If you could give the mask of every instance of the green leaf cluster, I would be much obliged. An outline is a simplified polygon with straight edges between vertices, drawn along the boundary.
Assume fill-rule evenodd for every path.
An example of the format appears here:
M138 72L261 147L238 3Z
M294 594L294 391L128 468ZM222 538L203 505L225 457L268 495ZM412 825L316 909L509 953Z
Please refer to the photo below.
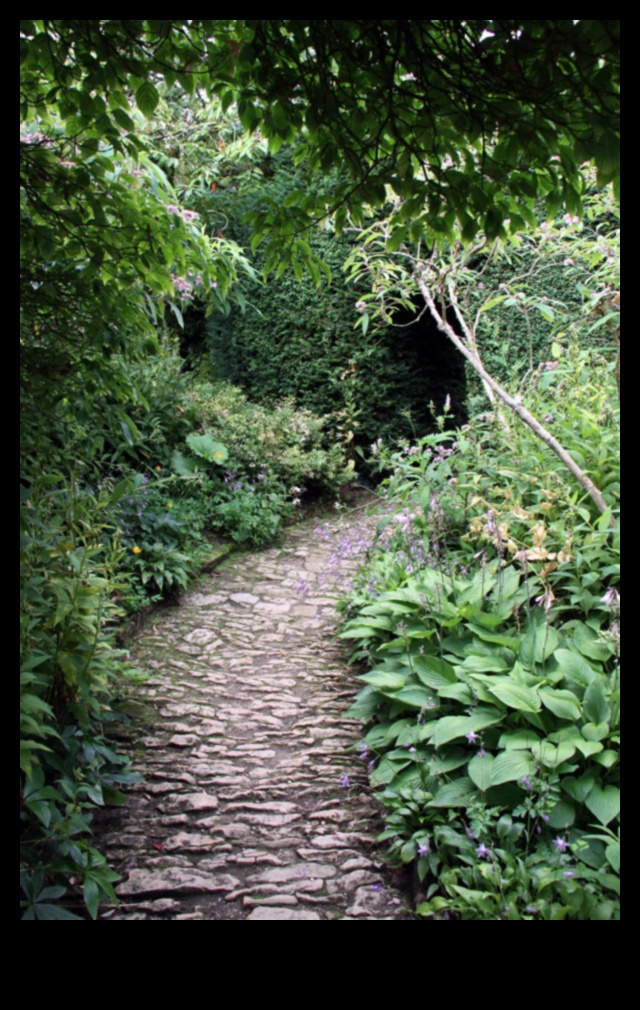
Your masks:
M424 439L420 447L381 457L394 471L388 482L388 510L379 520L378 541L352 594L342 636L353 646L353 659L365 663L364 684L349 714L369 724L361 748L374 765L371 777L388 811L384 835L395 862L415 862L427 896L420 914L465 918L615 918L619 906L620 704L618 558L618 533L570 494L548 456L539 453L526 433L518 441L495 425L486 441L479 421L454 439L444 434ZM611 398L611 381L603 372L585 372L586 352L555 370L570 416L575 398L589 397L587 375L604 398ZM601 415L605 475L615 473L615 427ZM555 411L557 402L546 386L547 408ZM584 405L572 418L584 417Z

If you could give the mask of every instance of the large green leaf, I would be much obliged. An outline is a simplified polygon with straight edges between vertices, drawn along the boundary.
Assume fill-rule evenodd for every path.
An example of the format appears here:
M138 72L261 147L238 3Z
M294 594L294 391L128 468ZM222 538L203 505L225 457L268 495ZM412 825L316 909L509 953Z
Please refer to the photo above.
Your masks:
M520 644L520 640L515 636L491 632L475 624L467 624L468 629L483 642L490 644L494 644L504 648L510 648L514 653L518 651Z
M423 684L435 690L447 687L458 682L454 668L448 663L443 660L436 657L424 656L413 657L413 667L418 677Z
M609 704L605 687L601 678L597 677L591 683L584 694L583 703L583 707L585 716L590 722L598 724L610 721L611 713L611 709Z
M592 681L596 675L593 669L582 656L567 649L559 649L554 652L554 657L558 663L565 677L581 686L586 688Z
M562 787L573 799L582 804L586 803L586 798L596 785L596 776L592 773L588 773L577 779L565 776L562 780Z
M475 785L484 793L494 784L492 778L492 769L495 762L494 756L487 753L482 757L479 753L473 757L468 766L468 775Z
M507 678L497 678L488 686L491 693L506 705L519 711L530 712L538 712L541 707L540 697L537 692L524 686L513 683Z
M572 721L580 719L582 715L582 711L579 700L573 692L566 690L561 690L544 687L540 692L540 698L545 707L559 718Z
M194 453L208 462L215 463L221 465L228 459L228 449L221 443L208 434L189 434L186 439L187 443Z
M555 768L571 758L575 753L577 748L575 744L568 741L560 743L556 745L547 740L537 744L532 748L532 752L535 758L548 768Z
M418 687L406 687L393 693L393 697L395 701L401 702L409 707L419 709L427 708L433 704L433 696L428 693L424 688Z
M469 752L457 747L438 753L432 753L428 761L429 769L432 775L440 775L447 774L465 765L469 759Z
M588 758L600 754L604 748L602 743L595 741L590 741L582 739L581 741L576 741L576 747L584 757Z
M466 707L473 704L474 698L471 689L467 684L459 683L448 687L439 689L437 693L439 699L450 699L460 702L462 706Z
M378 766L371 774L371 782L374 787L384 785L388 785L410 764L410 760L399 761L395 761L386 756L381 759Z
M558 632L544 620L544 615L540 612L535 612L522 640L518 656L520 661L526 669L533 669L535 663L543 663L553 654L557 647L559 640Z
M602 787L597 783L587 796L585 802L588 808L598 819L604 825L609 824L620 812L620 790L617 786L609 785Z
M610 725L605 722L600 724L590 723L582 725L581 732L585 740L598 742L607 738L610 733Z
M186 478L192 478L196 476L198 465L196 461L186 457L178 451L174 451L171 456L171 466L174 472L179 476Z
M570 827L574 824L576 815L575 808L572 804L564 800L560 800L554 805L549 816L549 826L555 829L563 831Z
M462 668L469 673L492 673L490 672L503 673L510 669L510 663L496 652L495 654L483 655L471 655L466 658L462 664Z
M470 778L466 777L462 777L450 783L443 785L428 805L430 807L466 807L471 799L475 794L475 788Z
M153 114L159 102L160 97L157 89L151 81L147 80L142 82L136 91L135 96L137 105L146 118L150 118Z
M602 752L592 751L592 754L595 754L594 759L597 763L608 770L616 766L620 760L620 756L619 752L611 749L603 750L602 744L593 743L589 744L592 747L600 747ZM583 746L587 742L583 741Z
M574 643L581 654L587 658L603 662L610 658L612 654L612 648L610 644L601 640L596 632L585 624L581 622L577 622L574 627Z
M533 730L522 729L515 732L504 733L499 740L499 748L507 750L514 750L525 749L529 750L540 742L540 736Z
M482 730L503 720L503 713L496 709L486 708L479 708L472 716L446 716L439 719L436 724L433 740L435 746L440 747L453 740L464 737L471 733L478 733Z
M360 675L359 679L364 681L378 690L383 691L397 691L405 686L405 678L399 674L388 671L379 671Z
M530 754L514 750L505 752L497 757L493 764L491 775L493 787L502 783L519 781L535 773L536 763L534 759Z
M609 844L606 849L606 856L612 868L618 873L620 872L620 843L616 841Z

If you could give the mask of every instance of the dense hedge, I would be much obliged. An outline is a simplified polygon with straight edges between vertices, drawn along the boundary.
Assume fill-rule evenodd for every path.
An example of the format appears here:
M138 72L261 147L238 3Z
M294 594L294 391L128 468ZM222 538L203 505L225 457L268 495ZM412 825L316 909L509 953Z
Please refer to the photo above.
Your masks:
M204 338L192 313L187 315L183 346L187 352L208 350L217 377L243 387L251 400L264 402L289 397L318 414L340 413L338 434L345 438L353 429L356 444L367 445L381 437L386 441L426 434L434 428L433 403L439 411L448 393L452 398L458 422L465 417L465 371L444 338L429 325L400 329L392 328L363 338L355 305L361 291L346 284L342 268L351 248L350 236L337 237L329 228L305 236L314 251L331 268L332 280L316 289L307 277L300 283L290 271L246 292L249 304L244 313L234 308L228 317L215 313L206 322ZM281 203L292 188L307 185L301 170L293 167L288 156L281 153L263 164L263 184L231 192L219 193L208 205L211 222L225 220L225 234L248 246L250 236L242 221L244 214L273 200ZM253 260L260 272L265 262L258 248Z
M245 388L251 398L265 400L289 395L317 413L342 412L345 429L354 429L357 441L367 445L381 436L385 441L427 432L433 429L432 401L440 408L448 392L462 415L464 411L464 372L460 362L440 334L426 327L390 330L364 338L354 327L358 292L346 286L341 276L350 243L329 233L315 235L309 243L332 269L332 284L316 288L302 284L290 273L255 290L254 303L244 315L235 311L229 318L211 317L208 324L209 345L219 376Z

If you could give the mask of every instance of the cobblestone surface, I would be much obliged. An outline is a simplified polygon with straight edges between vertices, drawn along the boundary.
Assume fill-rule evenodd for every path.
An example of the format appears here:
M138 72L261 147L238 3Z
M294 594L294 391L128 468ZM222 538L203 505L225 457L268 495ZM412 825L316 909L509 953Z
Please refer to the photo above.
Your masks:
M332 545L314 535L313 524L290 529L282 545L257 553L236 555L219 571L203 578L176 606L162 613L134 642L133 659L151 673L147 682L135 689L131 702L134 733L128 744L146 781L133 789L127 806L107 812L99 823L99 843L123 878L117 889L122 907L105 913L104 919L410 919L401 879L385 868L373 841L382 826L380 810L368 788L366 768L352 748L360 736L360 728L343 714L360 685L345 665L345 648L335 636L334 591L327 570ZM363 521L360 512L331 524L342 539L349 524Z

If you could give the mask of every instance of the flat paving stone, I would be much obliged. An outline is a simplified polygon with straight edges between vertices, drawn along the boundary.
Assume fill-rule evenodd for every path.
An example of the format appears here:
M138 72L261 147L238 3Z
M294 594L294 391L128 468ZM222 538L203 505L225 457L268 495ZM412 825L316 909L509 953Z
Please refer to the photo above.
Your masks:
M321 916L316 912L292 910L286 907L276 908L258 907L248 916L248 920L320 920Z

